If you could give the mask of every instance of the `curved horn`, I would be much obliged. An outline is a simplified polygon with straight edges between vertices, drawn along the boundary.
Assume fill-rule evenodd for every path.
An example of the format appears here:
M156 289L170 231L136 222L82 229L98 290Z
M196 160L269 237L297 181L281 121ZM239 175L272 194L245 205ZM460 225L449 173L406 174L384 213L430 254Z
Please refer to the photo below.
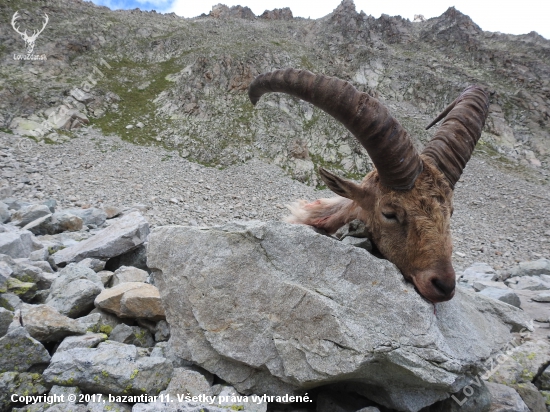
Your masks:
M423 154L430 158L445 175L453 188L460 177L466 164L470 158L475 146L481 135L481 131L488 115L489 99L484 90L479 86L470 86L429 125L427 129L446 116L444 121L436 132L434 137L423 150Z
M343 124L359 141L367 151L378 171L381 183L395 190L407 190L411 188L423 168L422 162L408 134L398 122L390 114L386 107L374 98L357 90L348 82L332 77L314 74L308 71L290 68L260 75L251 83L248 91L251 102L255 105L263 94L270 92L284 92L311 103L325 111Z

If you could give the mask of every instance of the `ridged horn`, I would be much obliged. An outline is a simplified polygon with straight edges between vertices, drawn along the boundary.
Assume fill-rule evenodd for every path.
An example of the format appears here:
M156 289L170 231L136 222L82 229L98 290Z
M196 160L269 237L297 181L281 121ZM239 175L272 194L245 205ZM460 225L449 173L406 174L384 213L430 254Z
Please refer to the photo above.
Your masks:
M376 99L355 89L350 83L337 78L314 74L308 71L290 68L283 70L278 70L260 75L251 83L248 92L251 102L255 105L263 94L270 92L281 92L289 94L311 103L329 114L344 125L358 140L367 151L378 171L381 183L395 190L407 190L412 188L417 177L422 172L423 164L408 134L395 118L391 116L387 108Z
M423 154L430 158L445 175L453 188L460 177L475 148L489 111L489 98L485 91L479 86L473 86L469 87L434 120L426 129L428 129L444 117L445 119L431 140L423 150Z

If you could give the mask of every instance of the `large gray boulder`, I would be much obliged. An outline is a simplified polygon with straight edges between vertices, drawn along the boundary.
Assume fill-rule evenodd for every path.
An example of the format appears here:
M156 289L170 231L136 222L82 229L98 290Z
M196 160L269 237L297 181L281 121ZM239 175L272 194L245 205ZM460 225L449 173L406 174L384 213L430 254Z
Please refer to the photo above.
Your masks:
M510 330L518 331L529 325L521 311L505 303L470 292L459 290L450 302L433 305L422 298L391 263L374 257L366 251L319 234L307 227L276 222L246 222L211 228L167 226L154 229L150 236L148 250L148 266L153 270L171 330L170 344L177 355L193 362L231 384L240 392L280 395L327 384L353 381L357 392L383 405L403 411L417 411L458 391L469 383L475 374L483 371L482 363L500 351L511 339Z
M52 255L53 260L56 265L62 266L68 263L82 260L86 258L94 258L105 260L122 254L131 250L144 243L149 233L149 227L148 223L138 211L130 213L115 221L108 227L99 232L94 236L75 245L61 250Z

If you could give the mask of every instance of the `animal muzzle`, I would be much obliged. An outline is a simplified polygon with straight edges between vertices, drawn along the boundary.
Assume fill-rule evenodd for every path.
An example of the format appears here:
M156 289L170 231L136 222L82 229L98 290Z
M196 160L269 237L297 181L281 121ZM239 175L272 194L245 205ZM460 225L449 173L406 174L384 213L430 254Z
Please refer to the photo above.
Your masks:
M425 298L434 303L443 302L452 299L455 293L456 283L456 278L454 270L452 268L443 272L436 270L432 270L426 271L414 277L414 282L420 294Z

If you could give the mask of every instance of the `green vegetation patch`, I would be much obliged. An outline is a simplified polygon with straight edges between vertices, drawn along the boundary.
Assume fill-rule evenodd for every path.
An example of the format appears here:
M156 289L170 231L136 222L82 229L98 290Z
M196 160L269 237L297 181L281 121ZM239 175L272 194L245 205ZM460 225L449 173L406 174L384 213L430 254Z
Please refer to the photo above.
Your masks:
M98 86L106 91L111 91L120 97L117 110L109 109L105 115L96 119L91 119L91 123L99 127L104 134L114 134L119 136L124 140L141 145L156 143L156 139L159 133L169 127L172 121L168 118L157 117L155 112L157 108L153 101L162 92L170 87L171 81L166 78L170 75L178 72L183 68L173 60L155 63L134 62L128 59L124 59L120 61L109 61L110 68L100 67L104 76L99 79ZM139 129L136 125L139 121L144 123L144 127ZM133 125L132 129L127 129L127 125Z

